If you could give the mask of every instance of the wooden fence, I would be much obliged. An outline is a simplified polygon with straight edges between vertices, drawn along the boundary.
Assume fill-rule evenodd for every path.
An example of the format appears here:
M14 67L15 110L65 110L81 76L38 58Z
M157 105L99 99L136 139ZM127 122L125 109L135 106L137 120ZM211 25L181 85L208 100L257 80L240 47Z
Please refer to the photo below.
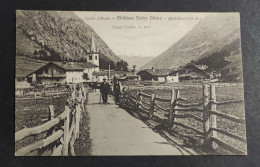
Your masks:
M53 97L58 96L64 94L68 94L69 92L67 88L44 88L40 89L34 88L27 88L23 89L19 88L21 89L16 89L16 90L15 94L16 98L30 98L28 97L34 98L49 97Z
M23 129L15 133L15 143L30 136L37 135L47 132L46 134L46 138L29 145L21 148L15 152L15 156L24 156L28 154L33 151L38 150L38 154L44 153L44 150L51 149L46 147L54 143L55 143L53 147L51 156L62 156L60 155L66 156L70 155L75 156L74 147L75 140L79 138L79 129L81 118L81 112L85 110L84 105L86 98L81 98L81 99L73 97L73 92L72 94L72 101L70 105L66 104L64 112L55 118L54 117L54 109L53 105L49 106L49 115L48 122L36 127ZM87 97L85 93L83 93L83 97Z
M221 105L235 103L241 103L244 101L230 101L216 102L216 88L215 84L202 84L203 96L203 101L199 103L195 103L185 104L186 99L180 97L180 89L171 89L171 98L161 98L156 95L152 94L146 94L141 91L137 92L136 96L130 94L131 91L129 87L123 90L121 94L120 103L121 106L129 109L133 109L136 111L143 111L147 113L150 120L154 117L154 113L160 110L161 111L165 112L164 116L166 116L167 120L166 119L169 130L173 130L177 126L191 130L202 136L204 143L204 147L212 149L213 143L215 143L219 146L236 154L244 154L246 153L228 144L222 140L217 137L218 133L225 135L229 137L233 140L237 140L241 142L246 143L246 139L242 137L232 133L217 128L217 117L220 117L229 121L235 122L241 124L245 124L245 119L240 117L233 116L216 110L216 105ZM202 123L203 127L201 128L202 130L186 125L176 121L176 119L182 119L184 118L191 118ZM190 113L191 112L198 112L202 114L202 118ZM159 103L168 103L169 108L162 107ZM147 101L143 100L143 98L150 99Z

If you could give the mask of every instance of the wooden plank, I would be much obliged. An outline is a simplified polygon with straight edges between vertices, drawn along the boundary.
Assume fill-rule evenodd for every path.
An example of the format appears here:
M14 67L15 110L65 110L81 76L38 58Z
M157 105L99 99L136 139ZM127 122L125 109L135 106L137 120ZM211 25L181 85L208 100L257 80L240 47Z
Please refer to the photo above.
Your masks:
M53 134L45 139L41 140L37 142L27 146L20 149L16 152L15 151L15 156L23 156L37 149L39 149L45 147L50 144L57 140L63 135L63 131L61 130L59 130Z
M189 112L204 112L204 110L200 108L177 108L174 110L178 111Z
M143 104L149 105L151 104L142 100L139 101Z
M218 111L210 111L210 114L213 114L222 118L235 122L243 124L245 124L245 118L242 118L228 114L223 113Z
M69 131L70 117L70 108L67 106L65 106L66 120L65 118L64 125L64 145L63 150L64 156L68 156L68 151L69 137L68 139L69 135Z
M60 156L62 153L63 146L61 143L53 152L51 156Z
M245 101L243 100L232 100L228 101L216 102L214 101L213 103L217 105L221 105L235 103L241 103Z
M209 138L210 140L209 136L210 137L208 132L209 132L210 127L209 116L209 99L208 86L209 85L205 84L203 86L203 114L203 127L204 137L204 141L205 147L210 147Z
M142 104L140 104L140 107L148 111L149 111L149 108L147 108Z
M173 115L174 109L175 105L174 107L175 103L175 97L176 99L175 95L176 97L175 92L175 91L173 88L171 91L171 97L170 106L169 117L168 122L169 120L168 125L168 127L171 128L173 123Z
M75 120L73 119L75 122L74 121L75 127L75 134L78 139L79 137L79 130L80 126L79 128L80 124L80 121L81 109L79 105L77 105L76 108L76 113L74 117L75 117ZM73 126L73 124L70 125Z
M246 155L246 153L234 147L229 144L228 144L225 142L217 138L212 137L213 142L217 143L218 145L236 154L237 155Z
M211 127L211 129L214 133L214 131L217 132L221 133L232 138L233 138L242 142L245 142L246 144L247 140L246 139L239 136L235 134L228 132L225 131L218 128L215 128ZM215 137L214 135L213 137Z
M23 138L27 137L31 135L35 135L39 134L48 130L52 127L56 125L62 120L64 119L66 114L65 113L64 111L63 113L59 115L59 116L54 119L43 124L39 126L31 128L26 128L19 131L15 133L15 142L16 142L23 139Z
M152 96L141 92L140 91L140 95L146 97L146 98L150 98Z
M150 120L151 119L154 113L154 99L155 95L153 94L152 94L150 99L150 103L149 116Z
M162 102L171 102L171 99L168 99L159 97L155 97L154 100Z
M188 107L199 106L203 105L203 102L199 103L195 103L185 104L179 104L181 103L177 104L175 105L177 106L184 107Z
M209 109L213 111L216 111L216 104L213 103L216 101L216 91L215 86L216 85L212 84L210 86L210 101L212 102L209 102ZM213 128L217 128L217 124L216 115L210 114L209 112L210 116L210 127ZM215 131L212 132L212 137L218 138L217 137L217 132Z

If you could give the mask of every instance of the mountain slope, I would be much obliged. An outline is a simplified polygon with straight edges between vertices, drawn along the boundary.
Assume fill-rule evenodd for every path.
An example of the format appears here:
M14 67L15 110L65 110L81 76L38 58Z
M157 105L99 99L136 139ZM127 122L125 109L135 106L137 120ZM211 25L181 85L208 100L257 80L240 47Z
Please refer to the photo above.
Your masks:
M238 31L239 27L239 15L234 13L229 14L225 13L226 14L210 14L207 16L200 22L180 40L174 44L172 46L157 57L141 68L145 69L153 67L165 69L166 68L176 68L190 62L192 60L199 60L204 57L204 58L214 54L214 48L217 53L226 46L230 45L233 42L229 40L222 40ZM237 37L238 43L235 44L234 49L240 48L240 33ZM232 49L228 51L231 52ZM232 39L236 40L235 38Z
M52 59L55 55L63 59L80 60L78 59L86 58L86 54L90 49L90 44L91 34L93 34L95 40L95 44L97 48L100 52L100 57L101 61L111 61L116 62L120 60L100 37L96 33L93 29L82 20L78 17L72 12L52 11L17 11L16 16L16 50L17 56L27 56L37 58L42 54L46 57L51 55Z

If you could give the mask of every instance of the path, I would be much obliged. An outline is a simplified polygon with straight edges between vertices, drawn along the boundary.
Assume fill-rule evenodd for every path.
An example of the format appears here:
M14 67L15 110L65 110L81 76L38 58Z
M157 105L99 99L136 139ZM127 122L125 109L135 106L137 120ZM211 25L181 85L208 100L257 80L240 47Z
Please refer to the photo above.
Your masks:
M144 123L140 120L135 118L125 111L124 109L118 108L118 106L114 104L112 97L109 97L109 104L105 105L99 103L100 97L99 92L95 92L90 94L89 95L89 101L87 107L87 112L89 113L90 121L90 137L92 141L92 155L182 155L184 150L180 151L180 149L173 146L164 138L155 132L151 129Z

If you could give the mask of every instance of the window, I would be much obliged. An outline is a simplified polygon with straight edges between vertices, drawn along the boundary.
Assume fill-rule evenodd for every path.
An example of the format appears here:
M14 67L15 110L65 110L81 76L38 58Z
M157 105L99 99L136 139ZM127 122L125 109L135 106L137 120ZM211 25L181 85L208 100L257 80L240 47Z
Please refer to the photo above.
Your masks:
M89 58L89 60L92 60L92 55L90 55Z
M62 74L62 71L60 71L60 74Z
M95 56L95 60L97 60L97 56Z

